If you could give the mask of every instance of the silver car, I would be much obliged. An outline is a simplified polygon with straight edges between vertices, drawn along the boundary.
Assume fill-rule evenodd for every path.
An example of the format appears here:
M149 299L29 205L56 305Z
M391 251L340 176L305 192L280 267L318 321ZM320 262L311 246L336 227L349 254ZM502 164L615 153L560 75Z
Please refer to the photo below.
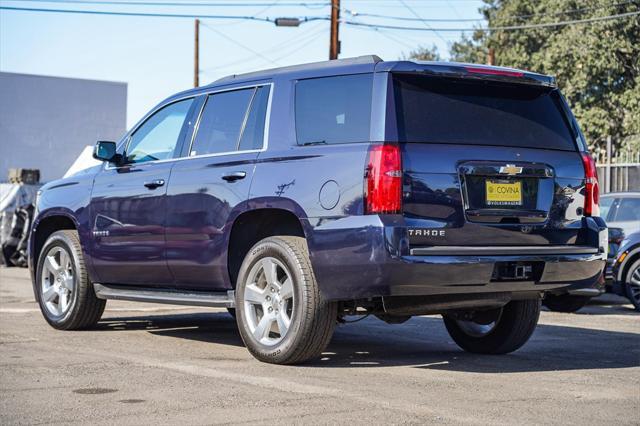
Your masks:
M600 198L600 207L601 217L606 221L609 228L618 228L622 229L625 235L629 235L640 230L640 192L618 192L603 194Z

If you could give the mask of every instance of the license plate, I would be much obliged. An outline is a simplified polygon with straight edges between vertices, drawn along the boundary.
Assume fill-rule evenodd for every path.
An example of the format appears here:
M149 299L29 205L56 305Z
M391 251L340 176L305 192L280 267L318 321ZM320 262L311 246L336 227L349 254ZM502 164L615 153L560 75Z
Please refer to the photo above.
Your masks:
M522 205L522 190L520 181L504 183L486 180L486 201L487 205Z

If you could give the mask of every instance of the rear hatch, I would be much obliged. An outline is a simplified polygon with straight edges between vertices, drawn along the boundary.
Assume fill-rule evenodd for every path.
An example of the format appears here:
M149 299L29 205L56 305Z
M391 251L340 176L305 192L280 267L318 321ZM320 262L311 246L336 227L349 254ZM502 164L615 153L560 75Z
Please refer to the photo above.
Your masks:
M393 87L397 134L401 147L403 167L403 213L409 226L411 246L502 246L571 245L580 244L584 199L581 191L584 185L584 169L570 121L558 90L550 86L518 83L496 79L466 79L411 73L393 73Z

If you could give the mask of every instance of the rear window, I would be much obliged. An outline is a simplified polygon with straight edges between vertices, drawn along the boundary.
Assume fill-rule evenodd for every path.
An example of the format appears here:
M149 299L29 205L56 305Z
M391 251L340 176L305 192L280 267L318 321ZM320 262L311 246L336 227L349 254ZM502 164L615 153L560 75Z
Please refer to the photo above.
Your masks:
M370 128L371 102L373 78L372 74L360 74L300 80L295 84L295 113L296 131L298 144L309 144L318 143L335 144L368 141Z
M472 82L454 79L399 74L394 76L394 92L399 140L405 142L417 142L547 148L565 150L576 150L574 139L562 111L558 92L547 88L491 82Z

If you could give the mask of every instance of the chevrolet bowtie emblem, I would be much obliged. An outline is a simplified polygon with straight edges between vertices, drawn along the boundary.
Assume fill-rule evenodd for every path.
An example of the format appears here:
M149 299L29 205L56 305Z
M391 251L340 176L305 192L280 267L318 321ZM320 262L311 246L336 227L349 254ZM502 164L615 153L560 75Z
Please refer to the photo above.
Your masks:
M508 164L505 166L500 167L500 173L503 174L514 175L522 173L523 168L510 164Z

